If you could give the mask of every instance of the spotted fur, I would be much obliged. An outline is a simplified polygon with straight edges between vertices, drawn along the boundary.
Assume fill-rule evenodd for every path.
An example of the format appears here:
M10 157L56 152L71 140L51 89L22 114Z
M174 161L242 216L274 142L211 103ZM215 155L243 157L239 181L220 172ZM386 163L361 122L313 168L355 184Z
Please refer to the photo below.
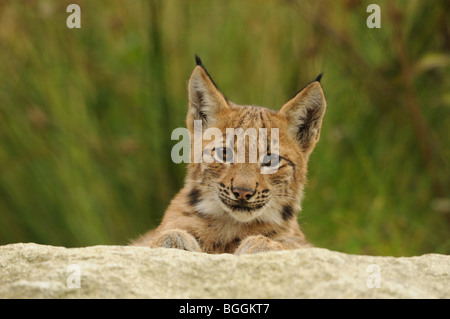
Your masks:
M261 166L265 165L259 158L258 163L250 163L248 143L246 145L246 163L240 163L193 163L193 151L191 151L192 163L188 165L187 176L183 189L173 198L159 226L133 242L134 245L173 248L210 253L232 253L239 254L307 247L309 245L299 227L297 217L306 181L307 164L310 154L319 138L322 119L325 112L326 103L320 83L321 75L311 82L277 112L269 109L250 105L238 105L229 101L216 86L198 57L195 58L197 63L189 82L189 107L187 117L187 127L193 136L194 120L202 120L203 128L218 127L225 136L226 128L267 128L269 133L271 128L279 128L279 139L278 170L272 174L261 174ZM202 145L205 149L212 141L204 140ZM266 151L271 154L270 144ZM214 147L210 154L217 152Z

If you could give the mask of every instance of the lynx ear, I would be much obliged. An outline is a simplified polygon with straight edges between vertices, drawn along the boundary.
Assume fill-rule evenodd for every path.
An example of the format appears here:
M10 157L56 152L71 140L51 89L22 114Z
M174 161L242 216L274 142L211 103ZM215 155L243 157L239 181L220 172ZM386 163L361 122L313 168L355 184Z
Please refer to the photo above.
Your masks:
M279 115L283 116L289 122L289 130L296 138L298 140L303 151L308 155L310 154L319 139L322 121L326 108L326 101L319 81L322 75L319 75L316 80L310 83L293 98L284 105L279 112Z
M203 128L211 127L220 116L218 114L229 108L226 98L217 87L202 64L200 58L196 57L197 64L189 80L189 108L187 116L187 127L192 133L194 125L194 120L202 120Z

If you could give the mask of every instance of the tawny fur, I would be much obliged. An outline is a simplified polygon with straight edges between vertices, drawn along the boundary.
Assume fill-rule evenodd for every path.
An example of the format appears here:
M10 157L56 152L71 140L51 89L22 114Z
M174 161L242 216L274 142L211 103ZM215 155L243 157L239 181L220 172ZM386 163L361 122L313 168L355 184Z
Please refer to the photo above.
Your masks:
M278 170L273 174L261 174L261 163L249 163L248 158L249 150L246 142L246 163L189 163L184 187L172 200L159 226L133 242L132 245L173 248L210 253L232 253L239 254L278 250L292 249L310 246L300 229L297 218L306 178L308 158L319 138L321 125L326 106L324 95L319 81L313 81L288 102L277 112L257 106L241 106L228 101L215 85L201 63L195 67L189 82L189 107L187 119L187 127L193 137L193 120L203 120L203 129L216 126L225 136L226 128L267 128L269 134L271 128L279 128L279 150L280 160ZM248 206L247 210L232 209L237 202ZM203 140L205 150L212 140Z

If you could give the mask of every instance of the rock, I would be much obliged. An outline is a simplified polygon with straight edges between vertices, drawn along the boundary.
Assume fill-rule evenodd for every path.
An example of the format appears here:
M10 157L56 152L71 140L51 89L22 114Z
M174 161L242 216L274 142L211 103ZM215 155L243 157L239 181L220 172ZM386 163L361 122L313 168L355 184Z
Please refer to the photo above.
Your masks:
M82 248L68 248L29 244L0 245L0 298L282 298L450 298L450 256L435 254L404 258L351 255L320 248L312 248L238 256L228 254L212 255L171 249L119 246L97 246Z

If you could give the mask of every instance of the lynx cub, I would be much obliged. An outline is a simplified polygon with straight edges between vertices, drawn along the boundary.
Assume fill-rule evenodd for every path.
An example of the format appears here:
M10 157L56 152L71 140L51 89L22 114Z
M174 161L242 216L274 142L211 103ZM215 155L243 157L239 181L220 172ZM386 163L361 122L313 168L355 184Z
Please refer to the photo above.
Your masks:
M217 160L204 161L197 163L192 160L189 165L184 187L172 200L160 225L132 243L138 246L163 247L210 253L227 253L242 254L278 250L292 249L309 246L298 225L297 218L306 178L308 159L319 138L322 120L327 106L320 82L321 74L283 106L278 112L256 106L235 104L228 100L217 87L202 64L200 59L196 57L197 65L194 69L189 82L189 107L187 115L187 127L193 138L195 121L202 124L202 131L213 127L219 129L225 137L227 128L257 129L266 128L269 142L264 145L267 156L260 157L256 162L248 161L250 153L257 150L250 147L251 143L245 143L245 162L236 161L236 144L232 147L222 142L214 146L210 138L201 140L205 153ZM274 128L278 129L278 138L274 138L271 133Z

